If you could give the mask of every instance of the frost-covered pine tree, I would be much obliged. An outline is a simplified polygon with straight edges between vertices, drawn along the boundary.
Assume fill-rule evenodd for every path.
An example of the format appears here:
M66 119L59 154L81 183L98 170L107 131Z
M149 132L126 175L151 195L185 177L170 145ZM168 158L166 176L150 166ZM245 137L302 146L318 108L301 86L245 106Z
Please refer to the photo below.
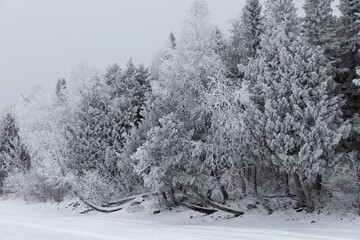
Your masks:
M335 151L340 141L347 133L348 125L343 123L341 117L342 113L339 104L341 99L330 94L333 90L334 83L329 71L323 51L307 43L306 39L300 36L300 25L293 2L289 0L267 0L264 25L265 31L261 38L260 48L257 58L249 64L245 77L248 82L255 108L249 108L247 114L251 117L249 121L249 130L259 142L254 147L254 155L260 157L265 163L274 165L284 172L293 174L300 203L306 205L310 211L314 208L308 185L313 182L314 178L336 163L340 156Z
M360 55L359 51L360 45L359 35L360 29L360 0L340 0L339 8L341 12L338 29L341 40L341 53L343 57L343 63L348 69L350 77L354 77L356 73L354 69L360 65Z
M66 80L65 78L61 78L63 79L58 79L56 86L56 94L58 97L60 99L64 97L64 90L65 92L67 87Z
M242 12L240 19L236 19L233 24L231 32L232 33L228 50L229 54L228 67L232 77L237 78L243 76L246 66L251 58L254 58L260 42L261 24L261 6L259 0L247 0L246 4Z
M169 39L168 43L170 48L175 49L176 47L176 40L175 35L172 31L169 35Z
M333 65L338 61L339 41L336 34L336 26L337 22L336 18L332 13L332 9L331 5L334 0L306 0L303 6L306 16L304 17L302 27L303 35L308 38L308 42L316 46L320 46L324 51L325 54L332 63Z
M14 174L20 173L21 174L25 174L29 170L31 165L31 161L30 156L25 145L22 140L19 133L19 129L14 113L8 113L1 119L0 126L0 193L2 193L5 178L10 177ZM11 188L6 190L11 191Z
M339 70L335 80L338 82L338 93L344 95L345 104L342 107L345 119L351 119L354 126L358 125L360 114L360 88L355 86L354 81L357 77L356 72L356 68L359 68L360 64L360 0L341 0L340 3L339 8L342 14L339 19L338 28L338 34L341 42L340 51L341 61L338 66ZM360 162L360 134L354 129L347 140L345 140L343 146L347 152L353 151L358 152L357 157Z
M339 62L338 54L339 54L340 43L338 38L336 34L336 30L337 18L331 13L333 12L331 4L332 4L333 0L306 0L303 6L306 15L302 20L302 34L306 37L308 42L316 47L322 48L331 66L331 70L330 75L335 76L336 71L336 66ZM320 185L321 176L319 175L315 184L316 188L320 191L321 183Z

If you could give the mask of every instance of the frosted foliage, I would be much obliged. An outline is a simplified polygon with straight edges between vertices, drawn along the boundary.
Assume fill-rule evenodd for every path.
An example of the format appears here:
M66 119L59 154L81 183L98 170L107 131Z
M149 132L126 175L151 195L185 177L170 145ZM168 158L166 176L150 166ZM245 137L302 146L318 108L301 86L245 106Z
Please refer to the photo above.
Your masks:
M63 176L61 172L61 167L59 158L64 151L65 144L63 132L63 124L70 118L68 110L65 105L60 105L54 106L52 102L55 97L50 96L37 89L25 100L18 104L16 108L17 117L19 118L20 134L24 141L31 157L32 167L28 175L20 178L18 182L22 189L28 193L23 196L31 198L31 194L36 193L37 197L41 196L41 191L44 198L55 198L55 200L61 200L63 197L62 193L66 187L67 180ZM57 190L56 196L49 194Z
M82 62L84 63L79 63L78 67L70 73L70 78L68 82L67 80L67 87L66 89L68 97L68 102L69 106L73 109L77 107L80 103L82 95L87 94L85 93L91 89L89 89L95 82L99 81L99 72L96 68L92 67L91 67L86 63Z
M234 20L231 32L230 40L226 52L227 56L225 61L227 66L230 73L230 78L238 78L242 77L246 69L246 66L251 58L254 58L259 45L260 40L261 26L261 6L259 0L247 0L240 17Z
M138 124L142 117L140 111L144 100L148 85L146 81L148 77L147 69L142 66L136 67L130 60L124 70L115 64L108 68L104 76L104 79L94 83L88 89L82 96L79 106L74 114L75 120L67 126L66 130L67 146L68 150L67 155L68 160L66 164L67 169L78 179L76 188L81 192L88 193L88 191L80 191L86 188L93 191L89 196L93 201L100 202L100 198L104 202L111 201L112 196L119 195L129 194L137 184L137 178L133 173L133 169L130 160L124 152L125 137L130 131L133 126ZM103 186L108 185L107 191L101 194L100 188L93 179L95 178L99 180Z
M248 0L246 5L243 11L240 24L241 24L240 29L240 36L239 36L241 40L240 53L243 59L242 61L242 65L246 65L250 58L255 57L256 53L260 40L261 15L261 8L259 0Z
M198 48L198 50L205 50L205 48L210 41L209 37L213 34L214 27L210 23L210 13L206 1L202 0L197 0L193 2L189 15L185 18L180 40L180 46L185 48L189 47Z
M266 4L264 24L265 31L266 33L263 37L267 35L271 32L277 29L285 31L291 35L295 35L299 33L299 20L296 14L296 9L294 5L292 0L267 0Z
M333 61L335 57L335 53L339 51L339 44L338 40L336 36L336 18L332 14L332 9L331 5L334 0L306 0L304 4L303 8L306 14L303 22L302 27L304 34L308 39L310 43L323 48L327 56Z
M262 131L254 133L265 140L260 142L261 146L271 153L271 162L287 173L297 173L305 178L312 179L319 173L323 172L326 167L335 163L340 157L335 153L335 149L342 137L346 136L349 129L348 125L341 123L341 111L338 104L340 99L330 95L333 88L333 80L329 75L324 55L321 51L308 45L304 39L299 36L299 26L293 2L286 1L268 1L267 6L265 24L267 28L261 39L259 57L250 63L246 75L256 108L250 116L261 115L261 121L257 121Z
M0 193L6 192L10 192L7 187L7 179L18 173L25 174L29 170L31 162L30 161L30 157L21 137L19 134L19 129L17 121L14 115L11 110L7 113L1 117L0 126Z
M211 109L207 97L217 82L222 80L225 67L216 51L217 47L216 28L209 21L209 12L205 1L195 1L191 9L190 14L185 20L179 41L175 48L170 47L166 50L160 66L158 79L154 79L152 90L154 102L148 105L152 111L145 111L145 119L152 118L153 111L158 111L159 121L149 128L145 141L133 157L138 161L138 170L144 178L145 184L155 190L164 189L165 179L161 177L168 175L170 184L206 184L210 169L206 162L207 154L204 147L209 133ZM166 145L157 150L163 138ZM174 134L174 139L170 140L169 133Z
M219 83L215 89L209 94L208 103L212 108L210 133L207 139L206 150L208 154L207 163L210 168L219 181L217 184L225 184L231 188L239 187L240 168L250 163L250 159L245 156L249 149L248 142L246 138L246 133L247 126L244 120L244 107L248 105L249 99L248 93L239 87ZM255 146L250 146L252 150Z
M360 0L340 0L339 8L342 13L340 20L340 29L339 29L342 39L344 45L343 49L345 54L349 54L354 55L355 60L358 65L360 61L360 53L358 52L360 44L359 31L360 33Z
M191 140L193 133L186 130L183 123L177 120L177 116L171 114L160 119L159 120L161 127L153 127L147 134L148 140L140 147L138 149L134 157L140 161L136 168L137 171L143 175L145 186L155 192L162 191L169 189L165 186L169 183L175 186L185 182L194 183L190 181L194 177L193 172L196 168L196 162L193 156L194 147Z

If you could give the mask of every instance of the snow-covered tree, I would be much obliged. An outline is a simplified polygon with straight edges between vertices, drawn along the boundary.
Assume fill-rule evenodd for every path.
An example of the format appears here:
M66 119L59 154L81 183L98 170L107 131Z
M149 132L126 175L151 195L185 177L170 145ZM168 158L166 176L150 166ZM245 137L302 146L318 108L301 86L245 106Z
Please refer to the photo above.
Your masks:
M19 127L14 114L9 112L1 119L0 126L0 194L2 191L3 183L6 177L10 175L18 173L25 174L29 169L31 165L31 160L29 154L25 145L20 136L19 131Z
M335 80L338 82L337 92L344 96L345 103L342 108L343 110L345 119L350 119L354 125L354 129L351 133L348 139L343 142L344 151L350 152L353 151L358 152L358 158L360 162L360 135L356 130L359 121L360 113L360 88L356 87L354 80L357 78L356 73L356 68L359 68L360 64L360 0L341 0L340 3L339 8L342 14L339 19L338 28L338 35L340 39L340 52L341 60L338 67L338 72Z
M311 183L317 175L323 173L327 167L333 166L340 157L335 151L341 139L347 135L348 125L342 122L339 103L342 99L331 95L334 85L333 79L330 75L325 56L322 51L308 44L304 38L300 36L300 26L293 2L289 0L267 0L265 16L265 31L261 38L260 48L258 57L250 63L246 73L246 79L249 85L255 109L249 108L249 117L254 116L252 120L255 125L248 127L259 141L253 154L264 161L279 167L280 171L293 174L297 188L305 194L305 201L301 200L303 193L299 194L299 201L307 206L309 210L313 210L313 205L307 184ZM299 180L303 183L302 190ZM259 147L265 150L258 151ZM263 153L268 153L268 157Z
M68 158L67 169L73 172L82 184L78 185L77 190L80 194L84 195L86 183L92 185L96 192L100 192L100 196L90 195L95 202L110 201L117 194L127 194L131 192L133 183L132 168L131 164L123 158L123 149L125 142L125 135L130 132L131 128L139 123L143 117L140 114L142 106L148 86L147 81L148 76L147 69L142 66L135 67L130 59L125 70L121 70L116 64L110 67L104 76L104 80L99 79L89 90L83 93L79 107L75 113L74 122L68 125L67 131ZM94 175L103 180L108 186L108 190L103 192L98 187L96 182L89 182Z
M169 39L168 43L170 48L175 49L176 47L176 40L175 35L172 31L169 35Z
M207 103L207 95L217 81L223 78L225 68L220 57L216 52L218 45L216 34L216 28L210 23L208 6L205 1L195 1L192 6L189 15L185 20L179 40L175 48L168 47L159 68L158 79L153 80L151 102L147 102L144 122L147 126L139 126L146 129L146 138L141 146L133 156L138 171L144 179L145 186L155 191L167 191L172 186L191 185L200 187L204 189L210 184L210 180L204 180L211 178L211 164L205 148L210 127L211 108Z
M336 25L337 21L335 16L331 13L333 12L331 4L332 4L333 0L306 0L303 6L306 15L303 20L302 28L303 34L308 40L308 42L316 46L320 46L324 51L325 54L332 63L334 65L338 60L338 53L340 45L339 41L336 34Z
M56 86L56 87L55 91L57 96L60 98L62 98L64 94L64 90L65 92L67 87L66 83L66 79L64 78L60 79L58 79Z
M229 56L228 65L231 77L235 78L242 77L244 73L246 66L250 60L250 59L255 57L260 42L261 26L261 6L259 0L247 0L246 4L239 19L235 19L231 32L232 33L228 50L229 52Z
M64 88L61 94L47 94L39 88L36 88L16 105L15 112L19 123L20 135L27 147L31 160L31 167L27 173L16 173L6 180L7 189L14 189L14 191L21 194L25 199L32 200L45 200L50 199L60 201L68 194L68 185L61 171L61 163L62 157L65 147L65 141L63 132L64 122L68 122L71 116L71 111L67 106L67 95Z
M341 38L341 53L343 57L343 64L349 69L347 70L351 72L350 77L355 77L355 68L359 66L360 59L360 55L359 51L360 45L359 35L360 29L360 0L340 0L339 8L342 14L340 17L339 22L338 30Z

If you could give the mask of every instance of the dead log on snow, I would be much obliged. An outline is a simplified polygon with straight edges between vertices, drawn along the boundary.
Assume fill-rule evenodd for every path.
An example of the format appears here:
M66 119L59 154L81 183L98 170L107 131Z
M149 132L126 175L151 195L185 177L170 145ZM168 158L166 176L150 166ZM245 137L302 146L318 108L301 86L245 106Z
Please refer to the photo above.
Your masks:
M122 210L124 208L120 207L122 208L108 209L104 209L96 206L92 204L87 201L74 190L74 194L78 197L80 201L84 203L86 206L95 211L101 212L104 213L110 213ZM86 213L90 211L85 211L81 213Z
M190 189L194 192L197 197L196 198L200 201L205 204L213 207L219 210L233 214L236 216L239 216L244 214L244 212L231 209L213 202L213 201L210 200L206 198L195 189L194 187L190 186Z
M187 204L181 201L175 197L174 190L172 187L169 192L169 195L172 200L177 204L185 207L195 211L209 215L214 213L218 211L214 209L212 209L202 208L190 205Z
M95 206L97 209L101 209L101 212L109 210L111 212L115 212L114 209L104 209L115 205L118 206L123 205L136 199L139 196L133 196L117 201L118 202L113 202L101 205L101 208ZM89 207L90 208L89 209L82 211L81 214L85 214L92 211L99 211L95 209L93 204L90 204L93 207L89 206L89 203L90 202L85 203L83 197L82 200L80 199L85 205ZM118 211L122 210L120 209L122 208L118 208L119 209ZM80 198L79 194L78 197ZM108 213L110 212L105 212Z

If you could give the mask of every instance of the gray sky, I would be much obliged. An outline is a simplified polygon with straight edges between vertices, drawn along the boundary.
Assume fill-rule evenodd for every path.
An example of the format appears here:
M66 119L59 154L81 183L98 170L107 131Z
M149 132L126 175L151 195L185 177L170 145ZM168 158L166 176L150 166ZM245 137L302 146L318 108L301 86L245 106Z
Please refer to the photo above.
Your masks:
M156 53L164 46L171 31L177 32L181 29L181 24L193 0L33 0L0 0L0 110L11 104L15 103L21 93L27 93L33 86L40 85L48 91L54 91L56 80L60 77L68 77L71 70L75 70L81 61L102 70L114 62L124 65L131 56L135 63L149 64ZM213 20L225 34L230 27L230 19L239 15L246 0L208 0ZM295 0L299 8L302 0Z

